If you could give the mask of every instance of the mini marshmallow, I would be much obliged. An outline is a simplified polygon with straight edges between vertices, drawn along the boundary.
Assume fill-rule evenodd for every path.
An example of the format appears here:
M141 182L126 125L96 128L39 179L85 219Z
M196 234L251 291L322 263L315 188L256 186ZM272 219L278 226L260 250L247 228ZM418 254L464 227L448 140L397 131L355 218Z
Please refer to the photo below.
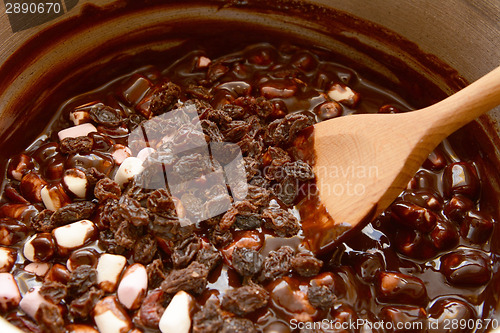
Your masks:
M120 305L117 300L115 296L107 296L99 301L95 306L94 311L94 320L98 328L99 332L112 333L119 333L128 332L132 328L132 324L130 319L124 309Z
M28 291L21 300L19 304L20 308L28 315L34 319L37 312L41 304L48 301L39 293L40 286L36 286Z
M354 106L357 102L359 98L358 94L352 90L352 89L347 86L342 85L338 84L333 84L335 85L332 85L328 92L328 95L332 100L352 106Z
M23 254L26 259L32 262L43 262L52 258L55 253L55 246L53 238L50 233L36 233L26 241L23 247Z
M122 278L118 287L117 292L118 300L128 309L135 309L139 308L143 299L146 294L148 285L148 279L147 272L145 268L142 264L136 263L127 268Z
M11 248L4 247L0 247L0 272L9 272L12 268L16 260L17 256L17 252L15 249Z
M71 202L69 198L64 191L64 190L60 184L54 185L56 186L47 185L41 188L41 194L42 202L48 210L55 211Z
M83 136L87 136L89 133L93 132L97 132L97 130L95 126L89 123L85 123L65 129L64 129L58 132L58 134L59 140L63 140L65 138L73 138Z
M191 325L191 320L190 313L192 306L193 301L193 297L184 291L178 291L175 295L164 312L160 320L159 324L159 328L162 333L189 333Z
M0 308L1 312L5 312L18 306L21 300L21 297L18 286L12 274L8 273L0 273Z
M198 59L197 66L199 68L204 68L209 66L211 62L211 59L207 58L209 57L202 56Z
M32 262L25 266L24 269L26 271L36 275L42 277L47 273L50 268L50 264L48 263L40 263Z
M113 151L111 154L116 164L119 165L123 163L123 161L129 157L131 157L132 153L129 147L119 144L115 144L113 147Z
M78 169L69 169L65 171L63 178L63 182L67 189L74 195L79 198L86 198L87 187L88 183L87 178L84 172Z
M92 327L88 325L80 324L70 324L70 325L65 326L66 332L71 333L100 333Z
M70 120L72 121L74 125L79 125L90 122L90 115L88 111L84 110L75 110L71 112L69 116Z
M147 158L150 155L156 151L155 149L150 147L147 147L140 150L137 155L137 158L144 162Z
M122 186L130 180L136 175L140 174L144 169L142 165L142 161L138 158L134 157L127 157L122 163L118 169L116 173L114 178L115 182Z
M124 268L126 264L126 259L124 256L105 253L103 253L99 258L96 270L97 270L97 282L100 288L101 289L106 292L114 292L116 288L118 281L120 275Z
M52 232L54 238L60 250L72 250L78 248L82 246L94 236L96 232L96 228L93 222L86 220L83 220L76 222L56 228Z

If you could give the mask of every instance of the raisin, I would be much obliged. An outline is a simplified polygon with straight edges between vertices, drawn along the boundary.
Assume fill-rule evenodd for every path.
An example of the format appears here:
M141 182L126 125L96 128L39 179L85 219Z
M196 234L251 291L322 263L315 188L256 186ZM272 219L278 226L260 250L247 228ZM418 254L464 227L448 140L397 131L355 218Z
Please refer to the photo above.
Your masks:
M65 298L67 294L67 290L66 286L62 283L55 281L46 280L41 286L39 291L40 295L41 295L52 303L57 304L61 302Z
M121 223L116 226L113 226L112 230L114 233L114 238L117 245L126 249L132 249L136 245L137 239L142 236L142 229L131 224L126 221L121 221Z
M284 166L291 162L291 158L286 151L278 147L269 147L265 153L262 158L264 166L264 174L267 179L272 180L282 180L286 176Z
M179 86L171 82L167 82L156 88L150 99L150 104L149 108L150 112L154 115L159 115L171 110L177 102L181 94L181 90Z
M175 270L171 271L162 283L161 286L162 290L169 294L174 294L179 291L183 290L187 292L193 292L194 294L198 294L202 292L205 288L207 284L208 269L204 265L197 262L192 262L187 268Z
M193 317L193 333L216 333L220 332L223 324L223 321L221 311L216 301L209 299L201 309L201 310L195 313Z
M87 180L90 186L91 187L95 186L95 185L99 180L104 178L106 175L95 168L95 167L85 168L85 174L87 178Z
M242 247L235 247L235 248L232 254L232 266L240 275L245 276L251 276L259 272L261 268L263 263L263 259L260 253L254 249L250 249Z
M116 241L114 237L114 233L110 230L104 230L99 233L99 243L98 241L99 246L103 248L106 252L114 254L121 254L125 253L126 249L119 245Z
M42 302L35 315L35 319L36 319L39 325L41 332L50 333L65 333L64 322L61 309L56 305L46 302Z
M204 100L210 100L212 97L210 90L202 86L190 84L186 89L186 93L190 95L191 97L198 98Z
M175 241L180 241L185 239L192 235L196 226L192 224L186 226L182 226L177 219L173 219L165 218L154 214L153 219L153 224L152 228L155 235L168 240Z
M292 264L293 270L302 276L309 277L317 275L323 266L323 262L312 255L312 253L297 253L292 259Z
M94 196L100 201L98 202L103 202L109 199L119 199L121 195L121 190L119 185L114 181L106 177L107 178L100 179L96 184L94 190Z
M121 218L127 221L136 227L141 226L147 225L149 222L149 217L147 211L142 207L138 201L132 198L126 196L122 196L119 201L116 212L120 215Z
M207 248L203 248L199 250L196 256L196 261L200 263L205 265L209 271L210 272L211 271L220 264L222 260L222 256L219 251L212 246Z
M51 218L53 211L47 210L49 209L44 209L44 210L37 214L32 217L30 226L37 232L49 232L51 231L58 226Z
M91 287L89 291L85 292L84 294L77 298L72 301L69 305L69 311L72 316L76 318L87 319L90 315L96 304L104 295L104 291L101 290L94 287Z
M267 127L266 134L266 139L269 143L273 143L279 146L287 146L291 144L301 130L314 124L315 122L313 114L305 113L290 113L283 118L274 121Z
M247 121L233 120L235 121L230 122L226 127L227 129L223 131L223 133L225 141L230 142L234 142L234 143L239 141L248 133L252 130L252 125Z
M109 106L107 106L101 103L98 103L91 107L89 114L92 121L93 121L99 125L102 125L106 127L117 127L122 124L124 120L121 115L120 110L115 109Z
M311 284L308 289L307 294L308 299L311 305L317 308L323 309L327 309L333 306L334 303L337 298L331 286L325 285L318 285L315 281L311 281Z
M224 309L240 316L244 316L267 305L269 297L268 292L263 288L257 285L248 285L237 288L226 290L226 291L222 300L222 305Z
M274 188L275 195L279 198L281 202L288 206L292 205L297 197L299 190L299 180L292 176L286 175Z
M284 276L290 273L292 266L291 262L293 257L293 249L288 246L283 246L278 249L270 252L264 261L262 269L260 276L260 281L270 280L274 280Z
M91 287L96 285L97 281L97 273L95 269L88 265L81 265L71 272L69 280L67 284L68 291L68 295L72 297L77 297L87 292Z
M309 180L314 179L314 173L311 166L308 164L300 160L293 162L288 162L283 165L284 170L285 174L299 180L300 181L305 181Z
M186 267L194 258L197 254L201 246L201 240L197 237L193 236L184 240L174 247L173 253L172 253L171 257L174 268L179 268Z
M145 265L151 262L156 254L157 250L157 242L152 235L147 234L142 237L138 239L134 247L133 256L134 262L138 262Z
M256 207L263 208L268 206L270 201L270 196L271 196L270 192L266 189L262 187L252 185L248 185L248 187L247 200Z
M148 283L151 288L156 288L160 286L163 281L164 280L165 280L167 274L164 268L162 261L160 259L156 259L146 266L146 269L148 277Z
M77 153L82 154L87 154L92 150L93 142L91 138L87 136L82 136L78 137L70 137L62 139L59 146L60 151L65 154L73 154Z
M264 210L262 215L265 220L265 227L274 230L279 237L290 237L295 235L299 232L300 228L299 221L293 214L286 210L280 208L276 206L274 206Z
M228 230L224 230L224 231L220 229L219 225L217 225L211 230L208 236L211 243L212 243L216 246L223 246L227 244L232 241L233 237L232 233Z
M64 225L84 219L90 219L94 212L96 208L96 204L90 201L82 201L78 202L72 203L58 209L51 217L51 219L56 226Z
M203 129L204 133L208 136L209 140L207 141L212 142L222 142L224 141L224 137L215 123L209 120L205 119L203 119L200 123Z
M138 313L139 313L140 322L147 327L152 328L157 328L159 324L160 319L165 309L165 308L162 304L165 300L164 292L160 288L152 291L147 295L143 301Z
M232 317L225 319L221 332L222 333L256 333L258 332L253 323L249 319L233 317Z

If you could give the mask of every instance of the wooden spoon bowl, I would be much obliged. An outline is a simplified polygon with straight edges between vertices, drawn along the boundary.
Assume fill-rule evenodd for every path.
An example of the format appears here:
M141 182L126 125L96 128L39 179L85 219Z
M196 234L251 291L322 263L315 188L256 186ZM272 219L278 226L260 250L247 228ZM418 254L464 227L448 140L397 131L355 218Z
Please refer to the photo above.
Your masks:
M315 124L312 133L312 139L315 156L314 168L319 199L318 210L323 205L329 215L315 219L314 223L307 223L303 225L304 232L311 248L316 251L337 244L354 231L362 227L387 208L405 187L428 156L441 141L466 124L500 104L500 66L469 86L440 102L420 110L398 114L366 114L341 117Z

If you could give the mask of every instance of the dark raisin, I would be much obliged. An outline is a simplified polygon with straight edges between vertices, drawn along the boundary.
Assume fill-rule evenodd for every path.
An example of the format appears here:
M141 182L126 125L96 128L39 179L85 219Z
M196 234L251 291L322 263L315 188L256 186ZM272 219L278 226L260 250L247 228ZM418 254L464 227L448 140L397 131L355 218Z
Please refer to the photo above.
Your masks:
M299 232L300 228L299 221L293 214L286 210L276 207L271 207L264 210L262 215L265 220L265 227L274 230L278 236L283 237L290 237L295 235Z
M197 255L195 260L200 263L205 265L209 271L210 272L211 271L220 264L222 260L222 256L220 252L212 246L208 247L204 247L198 251Z
M51 281L47 280L41 285L39 292L42 296L54 304L58 304L65 298L67 294L67 290L66 286L62 283L55 281Z
M201 310L196 312L193 317L193 333L220 333L223 323L221 311L216 301L210 299L202 306Z
M278 249L274 251L270 251L267 257L265 258L260 276L260 280L264 281L267 280L274 280L289 274L292 268L292 263L291 263L294 253L293 249L288 246L283 246Z
M35 319L36 319L39 325L41 332L48 333L65 333L64 323L64 319L60 307L56 305L52 304L48 302L42 302L35 315Z
M187 268L175 270L171 271L164 280L161 285L162 290L169 294L174 294L179 291L183 290L187 292L193 292L194 294L198 294L202 292L205 288L207 284L208 268L207 270L206 266L197 262L192 262Z
M165 309L163 305L165 298L164 292L160 289L155 289L148 294L143 301L138 313L139 313L140 322L147 327L152 328L157 328L162 315Z
M249 319L233 317L230 317L226 319L225 318L221 332L222 333L256 333L258 332L253 323Z
M172 109L177 102L181 94L181 90L179 86L171 82L168 82L156 87L150 99L150 104L149 108L150 112L154 115L159 115L164 113Z
M226 290L222 300L222 307L226 310L240 316L244 316L267 305L269 294L265 289L257 285L248 285L237 288Z
M171 257L174 268L181 268L185 267L194 259L201 247L201 242L199 238L195 236L186 239L181 242L174 247Z
M73 300L69 305L69 312L72 316L76 318L87 319L91 314L96 304L104 295L104 291L101 290L94 287L90 287L92 288L79 297Z
M233 250L232 257L232 266L240 275L245 276L251 276L259 272L261 268L263 263L263 259L260 253L254 249L250 249L242 247L237 247Z
M120 111L109 106L107 106L101 103L98 103L91 107L89 114L92 121L93 121L99 125L102 125L108 127L117 127L123 123L123 118Z
M101 203L109 199L119 199L121 195L121 191L120 187L117 183L110 179L106 177L107 178L100 179L96 184L94 190L94 195Z
M316 280L312 280L307 290L307 297L311 305L317 308L324 309L328 309L332 307L337 298L335 294L334 285L318 284Z
M68 292L68 296L75 297L80 296L90 290L91 287L96 285L97 281L97 273L95 269L90 266L86 265L81 265L71 272L69 280L67 284Z
M292 263L293 270L302 276L309 277L317 275L321 269L323 265L323 261L318 259L311 253L297 253L292 259L291 263Z
M123 195L120 199L116 208L116 212L120 215L120 217L133 225L137 227L147 225L149 222L149 217L147 211L142 207L138 201L132 198Z
M286 175L291 176L300 181L305 181L309 180L314 179L314 173L311 166L308 164L300 160L293 162L288 162L283 165L284 171Z
M46 209L32 217L30 226L37 232L49 232L51 231L58 226L51 218L51 217L53 213L54 212Z
M88 153L92 150L93 142L91 138L87 136L82 136L78 137L70 137L62 139L59 146L61 152L65 154L72 154L77 153L84 154Z
M150 263L153 259L156 254L157 250L157 242L154 237L149 234L147 234L138 239L134 247L133 256L134 262L138 262L145 265Z
M67 224L78 221L84 219L90 219L94 212L96 208L96 203L89 201L82 201L69 204L59 209L52 215L51 219L55 225L59 226Z
M164 268L162 261L160 259L156 259L146 266L146 269L148 277L148 283L151 288L156 288L160 286L163 281L166 277L167 273L165 269Z

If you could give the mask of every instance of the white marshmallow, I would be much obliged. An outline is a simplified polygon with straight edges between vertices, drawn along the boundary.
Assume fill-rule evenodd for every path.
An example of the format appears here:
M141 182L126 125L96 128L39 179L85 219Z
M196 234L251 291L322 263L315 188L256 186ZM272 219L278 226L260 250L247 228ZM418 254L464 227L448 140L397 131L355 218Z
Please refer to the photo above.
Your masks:
M197 67L200 68L204 68L209 66L212 60L204 56L201 56L198 60Z
M97 132L97 130L95 126L89 123L86 123L64 129L58 132L58 134L59 140L63 140L65 138L73 138L83 136L87 136L89 133L93 132Z
M87 186L88 182L85 174L83 171L76 169L69 169L65 171L63 178L64 184L68 190L78 198L86 198Z
M39 292L40 286L36 286L28 291L21 300L19 304L20 308L27 314L31 317L35 318L36 313L42 303L47 302L47 301Z
M17 252L15 249L11 248L4 247L0 247L0 272L9 272L12 268L16 260L17 256Z
M96 305L94 309L94 320L98 328L99 332L108 333L117 333L128 332L132 327L130 319L124 309L120 306L118 302L114 296L107 296L99 301Z
M124 268L126 264L126 259L124 256L104 253L99 257L96 271L97 269L97 282L99 286L103 291L108 292L114 292L116 288L118 281L120 275Z
M333 100L339 102L347 101L352 99L355 98L355 93L352 89L347 86L343 86L339 84L334 84L330 89L328 92L328 96Z
M3 313L15 307L20 303L21 297L18 286L12 274L8 273L0 273L0 309Z
M122 186L130 180L136 175L140 174L144 169L142 165L142 161L138 158L134 157L127 157L122 163L118 169L114 178L115 182Z
M115 144L113 147L113 151L111 154L116 164L118 165L122 164L124 160L132 155L132 150L131 152L130 148L120 144Z
M46 208L52 211L55 211L60 208L69 203L70 201L60 184L53 186L49 185L45 185L41 190L41 195L42 201Z
M84 110L73 110L69 115L70 120L72 121L74 125L79 125L90 122L90 116L88 111Z
M58 246L61 248L70 250L78 248L84 245L96 232L96 228L93 222L86 220L83 220L76 222L56 228L51 232Z
M25 258L32 262L34 262L37 260L33 257L35 257L35 249L31 242L36 238L36 234L35 234L26 241L23 247L23 254Z
M140 306L143 299L146 294L148 285L148 278L146 269L143 265L139 263L135 263L127 268L122 278L118 287L117 292L118 300L128 309L136 309Z
M137 158L144 162L147 158L150 155L156 151L155 149L150 147L147 147L140 150L137 155Z
M160 320L159 324L159 328L162 333L189 333L191 325L191 320L190 313L192 306L193 300L192 296L187 293L183 291L179 291L173 298L164 312Z
M48 271L50 268L50 264L48 263L40 263L32 262L34 263L30 263L24 267L24 270L28 272L32 273L38 276L45 276L45 275Z

